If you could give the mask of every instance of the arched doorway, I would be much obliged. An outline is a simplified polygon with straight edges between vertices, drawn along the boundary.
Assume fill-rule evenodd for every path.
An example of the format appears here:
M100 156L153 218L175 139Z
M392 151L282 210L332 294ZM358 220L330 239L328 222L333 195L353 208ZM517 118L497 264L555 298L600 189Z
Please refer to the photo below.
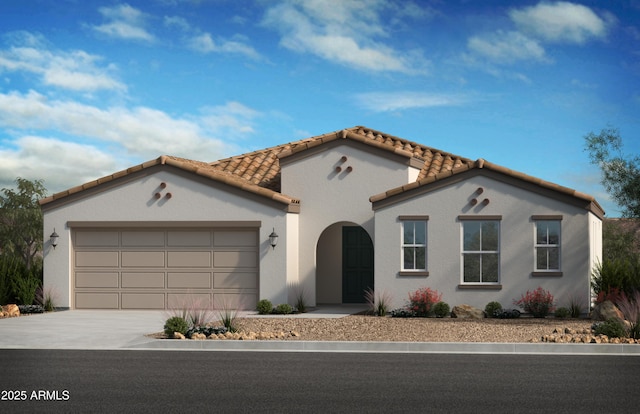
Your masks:
M339 222L327 227L320 236L316 248L316 300L318 304L365 303L364 293L367 288L373 288L374 278L374 250L372 240L364 228L354 223L346 222Z

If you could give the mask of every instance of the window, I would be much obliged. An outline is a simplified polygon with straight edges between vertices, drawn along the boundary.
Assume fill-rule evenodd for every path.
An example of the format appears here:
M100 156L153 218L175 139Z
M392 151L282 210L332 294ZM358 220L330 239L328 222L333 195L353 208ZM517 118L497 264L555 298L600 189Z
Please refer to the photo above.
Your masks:
M403 262L402 266L402 270L407 271L426 271L426 221L407 220L402 222L402 230L403 234L402 247Z
M500 224L499 220L481 220L476 219L462 221L463 243L462 241L463 283L484 283L495 284L499 282L500 252Z
M560 220L535 220L535 271L545 272L546 271L560 271Z

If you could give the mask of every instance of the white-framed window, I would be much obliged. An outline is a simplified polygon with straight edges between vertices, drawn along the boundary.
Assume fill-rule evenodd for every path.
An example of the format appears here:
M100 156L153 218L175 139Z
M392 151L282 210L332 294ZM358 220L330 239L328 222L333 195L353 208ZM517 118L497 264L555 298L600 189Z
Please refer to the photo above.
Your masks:
M402 271L426 271L427 267L427 220L401 220L402 226Z
M500 279L500 220L487 218L484 219L475 218L461 220L462 224L462 283L485 284L497 284Z
M560 271L561 265L560 261L561 231L561 219L538 219L534 220L535 232L535 272L547 272L551 271L556 272Z

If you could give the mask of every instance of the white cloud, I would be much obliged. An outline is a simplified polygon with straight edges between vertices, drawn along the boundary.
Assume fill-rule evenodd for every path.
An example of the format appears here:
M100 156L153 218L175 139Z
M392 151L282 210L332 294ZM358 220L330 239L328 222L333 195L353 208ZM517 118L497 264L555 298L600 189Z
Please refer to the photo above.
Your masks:
M105 24L93 26L93 29L110 37L132 40L138 40L147 42L151 42L155 40L154 36L146 30L146 24L147 16L139 10L132 7L127 4L122 4L112 7L100 7L99 11L107 22Z
M179 16L165 16L164 19L164 25L168 27L175 27L183 31L187 32L191 30L191 27L187 20Z
M105 90L126 91L126 86L114 78L115 65L98 66L103 59L99 56L90 54L80 50L69 51L47 50L44 41L37 36L26 32L23 32L14 36L14 44L7 49L0 50L0 69L12 72L28 72L40 76L42 83L49 86L53 86L76 91L90 91Z
M220 38L218 42L214 41L209 33L204 33L193 37L189 40L188 44L190 48L201 53L220 53L239 54L257 60L261 58L260 54L252 47L243 42L236 40L231 40Z
M474 36L469 39L467 45L470 50L495 62L504 63L511 63L522 60L526 60L547 61L544 48L535 40L515 31L505 32L499 30L494 33L481 36Z
M385 0L369 0L342 2L326 0L288 0L268 9L262 24L280 32L281 36L280 44L285 48L301 53L311 53L324 59L356 69L377 72L385 72L424 73L429 63L422 57L422 52L417 50L399 51L376 39L390 37L381 19L382 13L394 11Z
M607 22L589 8L583 5L560 1L562 2L546 3L542 2L534 6L511 10L508 14L520 30L549 42L564 42L581 44L592 38L604 38L607 33Z
M357 105L367 110L377 112L383 112L396 111L415 108L423 108L447 106L457 106L465 103L469 100L462 96L456 95L434 94L415 92L372 92L370 93L364 93L355 95L355 100Z

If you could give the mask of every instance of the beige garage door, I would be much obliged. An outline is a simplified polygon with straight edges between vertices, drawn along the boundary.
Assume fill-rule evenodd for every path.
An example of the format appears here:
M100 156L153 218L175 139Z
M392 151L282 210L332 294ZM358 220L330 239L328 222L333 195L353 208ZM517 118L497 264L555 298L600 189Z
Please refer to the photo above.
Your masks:
M258 264L258 229L82 229L73 230L74 291L75 309L165 309L178 308L195 301L205 306L253 309L257 301L259 273Z

